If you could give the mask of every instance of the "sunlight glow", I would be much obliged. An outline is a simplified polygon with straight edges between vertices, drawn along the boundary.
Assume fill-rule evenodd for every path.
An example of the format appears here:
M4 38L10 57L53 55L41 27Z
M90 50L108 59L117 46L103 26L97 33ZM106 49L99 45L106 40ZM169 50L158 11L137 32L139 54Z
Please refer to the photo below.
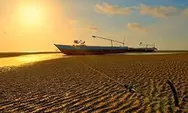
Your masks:
M22 6L19 11L20 15L20 20L23 24L30 25L36 25L40 24L41 21L42 23L42 19L44 15L43 16L42 8L40 6L32 5L27 5L29 6L25 5L27 6Z
M30 55L25 55L12 57L0 58L0 69L1 67L10 66L19 66L27 64L32 64L36 62L49 60L59 58L68 58L68 56L62 56L62 54L32 54Z
M41 58L36 55L24 55L26 56L18 57L18 60L28 63L31 62L39 61L40 59Z

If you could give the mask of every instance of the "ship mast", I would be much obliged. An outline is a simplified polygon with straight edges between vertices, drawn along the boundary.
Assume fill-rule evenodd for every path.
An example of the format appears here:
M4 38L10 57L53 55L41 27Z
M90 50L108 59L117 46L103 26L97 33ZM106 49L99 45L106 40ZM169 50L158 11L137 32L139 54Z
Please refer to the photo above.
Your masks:
M113 42L117 42L118 43L123 44L123 47L125 43L124 42L116 41L118 40L113 40L109 38L106 38L98 36L91 36L94 38L98 38L106 40L109 40L111 42L111 46L113 46ZM124 39L124 41L125 41L125 40Z

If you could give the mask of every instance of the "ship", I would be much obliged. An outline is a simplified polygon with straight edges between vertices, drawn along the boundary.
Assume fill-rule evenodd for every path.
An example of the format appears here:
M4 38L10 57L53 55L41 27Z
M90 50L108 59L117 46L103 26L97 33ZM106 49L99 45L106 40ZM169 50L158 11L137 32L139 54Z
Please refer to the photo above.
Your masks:
M69 55L99 55L110 54L114 54L130 52L152 52L156 50L156 48L155 47L149 48L148 47L144 48L131 48L133 47L129 48L129 47L124 45L125 43L124 41L122 42L115 40L113 40L111 39L98 36L91 36L94 38L98 38L107 40L111 42L111 46L89 46L85 45L85 41L79 40L74 40L74 44L72 45L66 45L58 44L54 44L58 49L59 50L64 54ZM113 42L119 43L123 45L124 46L113 46Z

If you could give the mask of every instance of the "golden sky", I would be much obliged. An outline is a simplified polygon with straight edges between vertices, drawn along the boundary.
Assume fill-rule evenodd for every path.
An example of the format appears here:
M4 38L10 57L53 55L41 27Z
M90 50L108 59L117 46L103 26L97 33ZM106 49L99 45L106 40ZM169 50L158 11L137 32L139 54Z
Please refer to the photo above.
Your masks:
M56 49L55 48L52 43L69 43L71 37L74 37L74 28L73 30L71 19L68 18L65 14L62 5L55 0L1 0L0 3L1 10L0 15L1 19L0 20L1 30L0 35L1 43L0 41L1 46L0 51L53 51Z
M53 44L72 44L75 39L85 40L87 45L110 45L110 42L104 40L94 39L90 37L93 35L97 35L111 38L122 41L125 36L126 46L139 46L139 42L148 43L156 43L158 49L188 49L188 31L187 33L188 25L188 1L186 0L181 1L175 0L170 2L165 0L142 0L138 1L132 0L108 0L104 1L92 0L0 0L0 51L6 51L10 52L15 51L55 51L56 49Z

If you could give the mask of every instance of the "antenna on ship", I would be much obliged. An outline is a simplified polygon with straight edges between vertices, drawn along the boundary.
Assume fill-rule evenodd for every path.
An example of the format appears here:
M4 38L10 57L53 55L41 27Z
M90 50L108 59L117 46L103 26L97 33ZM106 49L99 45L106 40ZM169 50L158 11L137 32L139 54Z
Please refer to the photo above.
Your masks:
M124 35L123 46L124 48L125 42L125 37Z

